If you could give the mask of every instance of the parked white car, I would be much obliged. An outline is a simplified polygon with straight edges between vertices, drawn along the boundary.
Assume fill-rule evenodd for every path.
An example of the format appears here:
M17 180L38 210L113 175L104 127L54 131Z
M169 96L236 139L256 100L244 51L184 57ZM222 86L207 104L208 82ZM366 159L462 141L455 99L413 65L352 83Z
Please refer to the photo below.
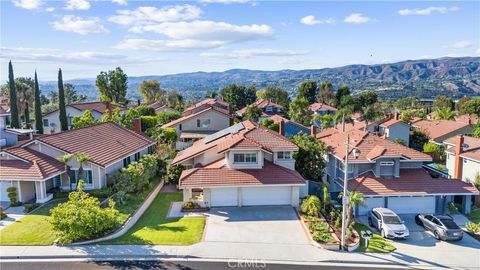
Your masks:
M409 231L400 217L391 210L386 208L373 208L369 214L368 221L370 226L376 228L380 231L382 237L387 238L399 238L406 239L409 235Z

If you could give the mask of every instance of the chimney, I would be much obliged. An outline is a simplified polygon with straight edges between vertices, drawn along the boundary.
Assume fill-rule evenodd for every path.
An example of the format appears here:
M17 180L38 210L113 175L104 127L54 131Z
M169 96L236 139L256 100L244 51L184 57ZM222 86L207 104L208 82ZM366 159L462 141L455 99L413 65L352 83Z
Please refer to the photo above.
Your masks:
M456 137L455 148L455 164L453 177L456 179L462 180L462 174L463 164L462 159L460 156L460 155L463 151L464 138L463 135L459 135Z
M472 119L471 115L468 115L467 122L468 125L472 125Z
M310 130L311 136L316 137L317 131L317 127L314 125L313 124L310 128Z
M135 118L134 121L134 131L139 134L142 134L142 128L141 119L139 118Z
M285 123L283 119L281 119L279 123L279 134L283 136L285 135Z
M106 108L109 112L109 115L112 116L112 113L113 109L112 105L110 101L106 101L105 104Z

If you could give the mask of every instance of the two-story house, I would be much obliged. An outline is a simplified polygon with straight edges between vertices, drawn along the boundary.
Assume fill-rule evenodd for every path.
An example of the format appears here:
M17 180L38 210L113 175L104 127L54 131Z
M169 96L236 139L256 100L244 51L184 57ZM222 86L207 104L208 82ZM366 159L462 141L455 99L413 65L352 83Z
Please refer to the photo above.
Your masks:
M450 177L462 180L469 183L474 183L477 176L480 177L480 138L476 138L468 136L459 135L443 141L447 147L446 152L446 164L448 171Z
M252 104L250 104L262 110L262 113L258 120L258 121L262 119L272 117L270 116L277 115L284 116L283 107L280 105L275 103L270 100L259 100ZM236 111L236 116L239 118L243 118L244 115L247 107L246 107Z
M10 117L10 108L7 106L0 106L0 147L12 146L18 143L22 139L32 139L35 132L35 129L23 129L9 128L7 127Z
M409 124L404 122L400 119L398 114L395 114L391 119L380 124L378 130L378 134L383 137L389 140L394 141L398 140L402 141L404 145L409 146L410 128L411 128Z
M231 124L230 106L226 103L215 99L207 99L188 108L182 113L182 117L163 125L162 128L175 128L179 139L176 143L176 150L182 150L192 145L196 141L225 128L229 127Z
M472 130L472 123L470 118L458 121L456 120L426 120L415 118L410 123L413 128L417 128L425 133L433 143L441 144L447 139L457 135L471 134Z
M301 175L295 171L295 160L292 152L299 150L296 145L283 136L254 122L247 120L208 136L196 142L190 147L178 153L172 163L182 165L186 168L182 173L178 185L183 191L184 202L194 200L206 206L239 206L262 205L286 205L299 206L300 188L305 186L305 181Z
M423 168L423 164L432 160L430 156L407 147L382 138L372 133L356 130L345 132L318 133L317 138L327 146L329 150L327 161L326 176L324 180L334 195L343 191L344 179L344 174L347 173L347 191L361 191L365 197L365 204L355 208L355 215L366 215L373 207L387 207L399 214L426 213L444 213L448 203L452 201L454 196L461 196L463 204L462 210L465 214L470 212L472 195L478 195L478 190L471 184L452 179L440 178L434 178ZM348 165L345 169L346 146L347 138L349 142Z
M129 165L131 162L139 160L142 156L148 153L153 153L155 142L141 133L141 123L136 119L135 132L110 122L97 124L93 126L40 136L30 141L17 146L4 149L0 151L0 202L9 201L6 191L8 187L16 187L18 200L23 203L34 200L40 204L52 199L51 189L55 187L67 191L75 189L78 179L85 180L85 189L98 189L107 187L110 175ZM80 165L74 156L67 163L70 174L65 178L65 165L56 159L62 155L84 153L90 157L90 161L83 164L84 173L80 177L79 172Z
M101 102L96 102L75 103L67 105L66 104L67 124L69 130L72 126L73 122L72 123L73 117L82 116L85 111L88 110L92 113L92 117L96 120L100 121L103 117L107 109L111 112L116 109L119 108L122 112L126 112L127 108L107 102ZM59 109L49 113L42 116L42 122L44 130L44 134L56 133L61 131L59 116ZM33 122L32 126L35 126L35 123Z

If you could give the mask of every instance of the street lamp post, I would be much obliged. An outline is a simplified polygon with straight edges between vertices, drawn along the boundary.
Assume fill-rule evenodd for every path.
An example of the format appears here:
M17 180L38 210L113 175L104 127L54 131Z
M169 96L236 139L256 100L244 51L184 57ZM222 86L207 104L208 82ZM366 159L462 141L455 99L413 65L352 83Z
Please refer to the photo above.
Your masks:
M345 152L344 169L343 193L342 202L342 222L341 243L341 247L345 249L345 244L346 238L345 240L347 226L346 221L346 217L347 207L349 199L347 187L348 175L348 158L350 150L350 139L348 134L345 142L346 148ZM359 149L354 147L352 152L355 159L360 155L360 151Z

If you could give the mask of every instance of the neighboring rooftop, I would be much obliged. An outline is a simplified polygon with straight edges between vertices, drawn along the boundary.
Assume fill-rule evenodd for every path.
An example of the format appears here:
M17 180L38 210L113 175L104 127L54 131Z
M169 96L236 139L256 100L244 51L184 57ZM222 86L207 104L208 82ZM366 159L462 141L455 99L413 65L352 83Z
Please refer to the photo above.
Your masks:
M201 111L209 107L214 107L226 114L230 114L230 105L226 102L219 100L215 98L208 98L198 102L191 106L185 109L182 114L185 115L196 113L196 112Z
M313 112L323 110L332 111L334 112L338 110L334 107L323 103L316 102L318 103L314 103L309 106L310 110L315 111Z
M98 101L93 101L95 102L74 103L66 105L67 107L70 106L77 109L81 111L89 110L90 111L95 111L101 114L104 114L107 109L109 105L106 103ZM115 104L111 103L112 109L114 111L117 107L118 108L122 111L128 110L126 109L128 108ZM44 116L49 115L59 110L55 110L55 111L49 113Z
M222 109L214 106L206 106L205 109L202 110L191 114L185 115L182 117L165 124L161 127L171 127L177 124L179 124L185 121L190 119L207 112L212 111L225 115L227 117L231 117L229 113Z
M263 111L262 115L273 115L279 112L277 111L276 113L275 111L269 112L265 112L264 108L271 106L272 108L276 108L281 110L283 107L280 105L275 103L270 100L259 100L252 104L253 105L256 107L261 108ZM248 107L245 107L235 112L239 116L243 116L244 113L245 115L246 109Z
M41 142L68 153L87 153L90 157L92 162L103 167L119 160L127 156L132 155L141 149L154 145L154 141L144 135L135 132L131 130L110 122L106 122L83 128L69 130L62 132L38 137L30 143L37 141Z
M479 194L478 190L471 184L459 180L442 178L432 178L425 169L401 169L400 173L400 177L376 177L370 172L356 178L348 181L348 190L361 192L365 195L380 195L384 196L413 195L432 195L441 194L470 195Z
M386 128L394 125L398 123L399 123L403 124L408 125L408 124L399 119L393 118L389 120L381 124L380 123L380 127L384 127Z
M424 131L428 135L431 140L434 140L460 129L467 128L470 124L468 123L460 122L453 120L432 120L414 119L411 123L412 127L418 128Z
M172 162L172 163L176 164L200 154L208 150L215 149L218 154L231 148L260 148L266 151L271 152L278 150L295 150L299 149L296 145L286 138L277 133L250 120L247 120L240 123L210 135L196 142L190 147L178 153Z
M478 161L480 161L480 138L477 138L469 136L463 136L464 138L464 143L462 151L461 155L459 156ZM456 138L456 136L448 139L443 142L451 147L446 150L448 153L455 154Z

